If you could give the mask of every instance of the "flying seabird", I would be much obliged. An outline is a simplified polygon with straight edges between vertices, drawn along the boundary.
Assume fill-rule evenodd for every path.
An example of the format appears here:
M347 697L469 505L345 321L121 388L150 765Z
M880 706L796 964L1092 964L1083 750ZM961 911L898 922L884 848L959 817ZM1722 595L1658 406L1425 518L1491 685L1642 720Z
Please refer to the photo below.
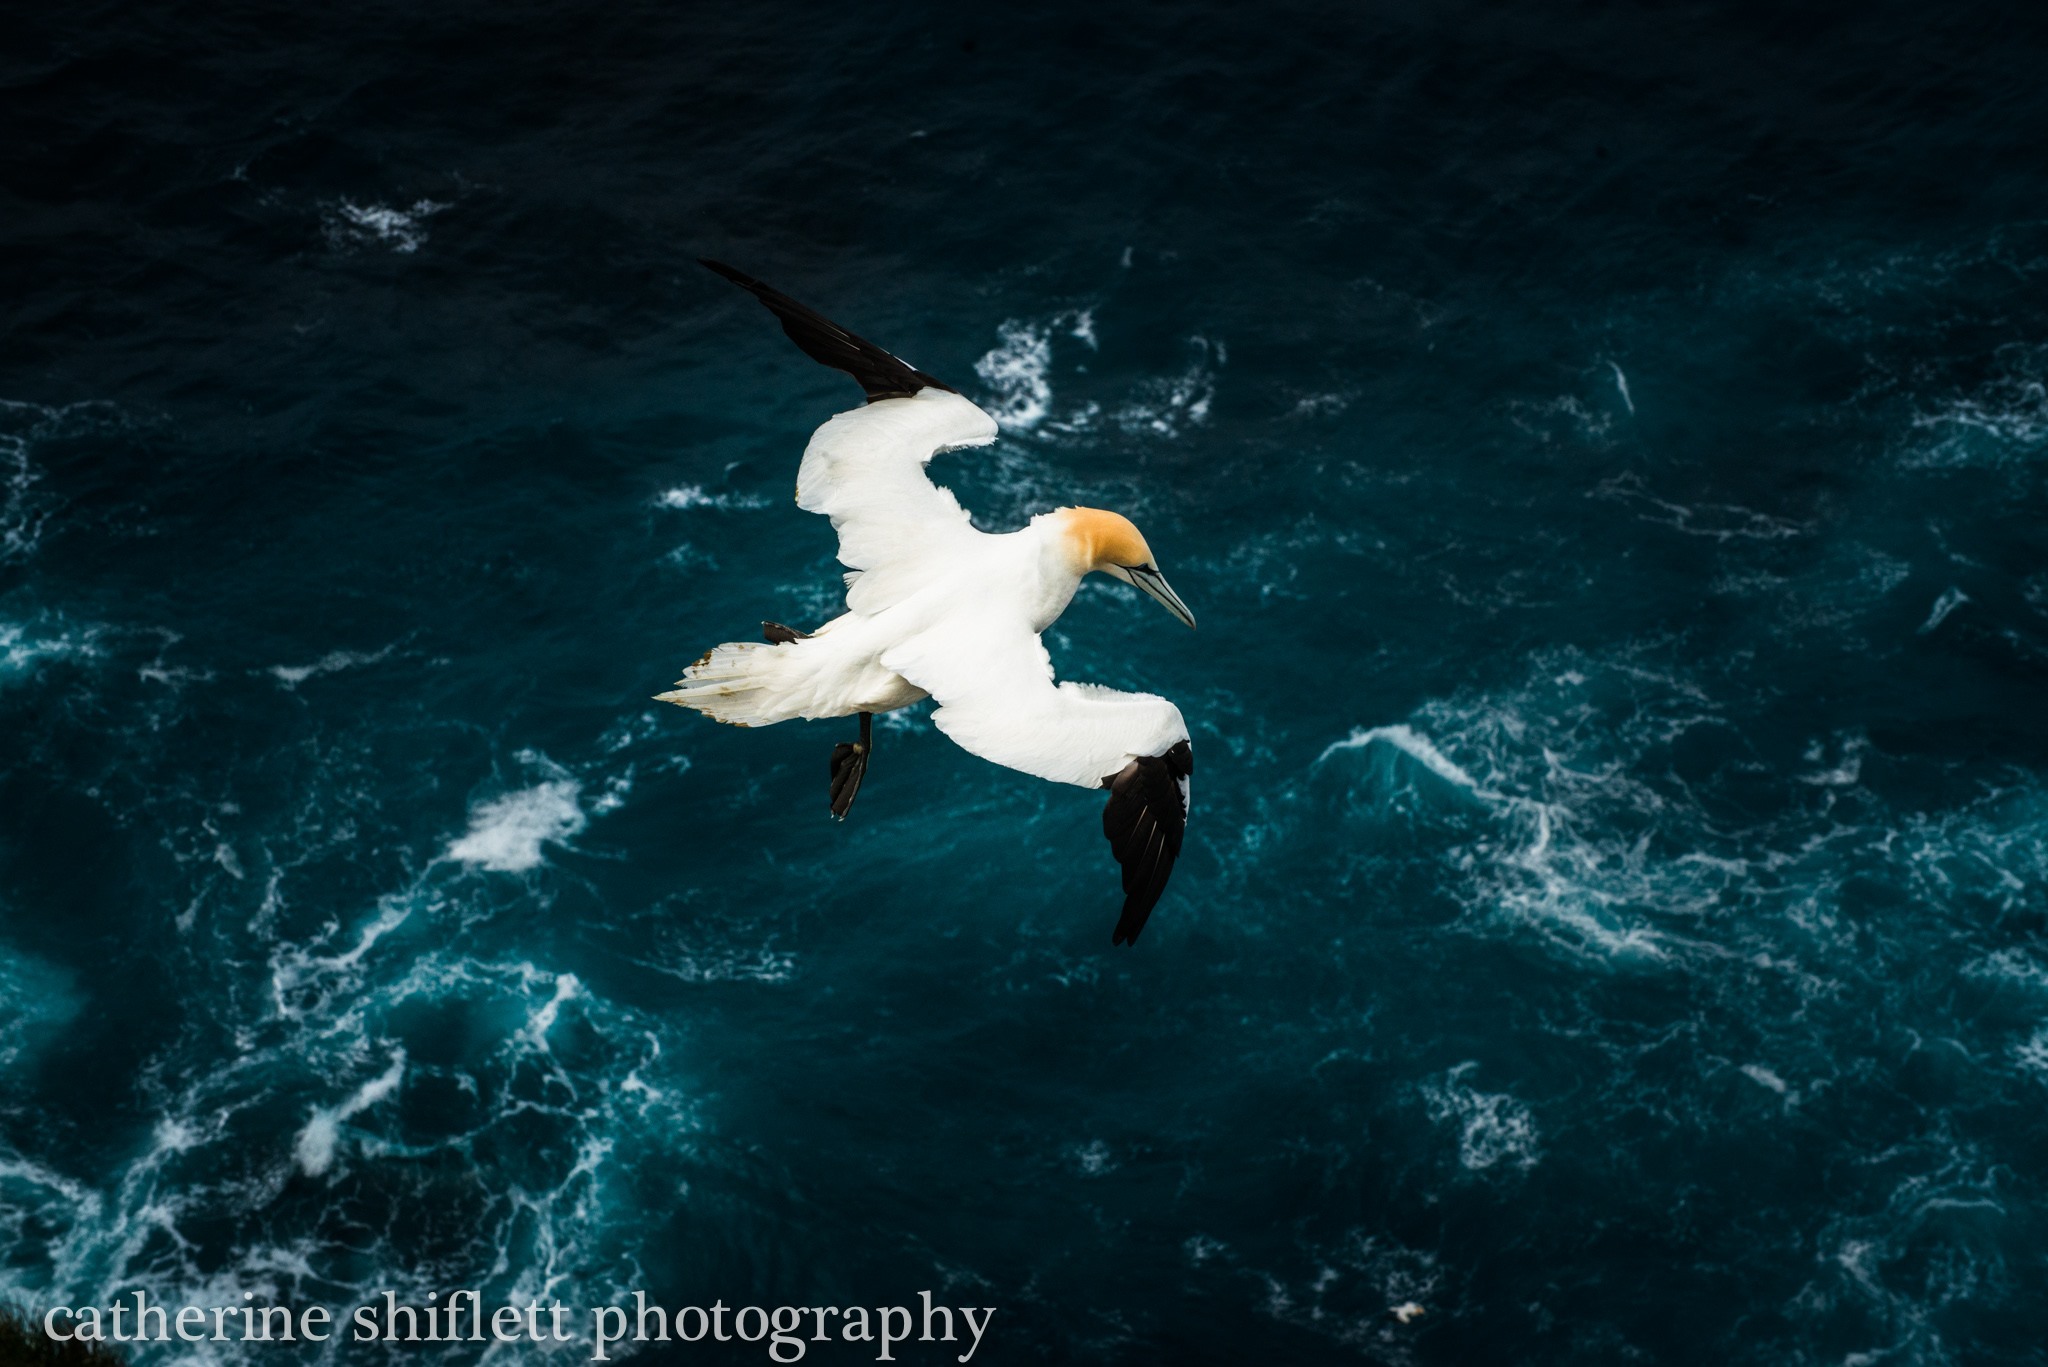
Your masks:
M930 482L924 467L938 453L994 442L999 431L989 415L953 388L729 265L705 259L702 264L759 298L804 353L855 378L866 392L866 406L833 416L815 432L800 462L797 506L829 517L838 535L848 611L810 632L764 621L764 641L719 644L685 670L675 689L657 697L737 726L858 715L859 739L835 745L830 764L831 815L843 820L858 792L872 753L872 715L933 697L936 727L969 753L1041 778L1109 792L1102 824L1122 872L1125 898L1112 943L1133 944L1161 895L1181 847L1188 810L1192 761L1189 731L1177 706L1162 697L1073 682L1057 683L1040 634L1063 614L1085 575L1099 571L1139 588L1192 628L1195 617L1165 581L1144 536L1116 512L1070 506L1038 515L1019 531L996 535L977 530L951 492Z

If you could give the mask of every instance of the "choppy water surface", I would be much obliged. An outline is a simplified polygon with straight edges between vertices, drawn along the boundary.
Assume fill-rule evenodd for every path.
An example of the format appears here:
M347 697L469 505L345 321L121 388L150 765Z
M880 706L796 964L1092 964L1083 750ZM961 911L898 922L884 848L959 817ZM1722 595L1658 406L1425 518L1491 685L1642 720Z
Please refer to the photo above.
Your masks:
M1002 20L811 8L253 8L23 15L6 52L0 391L0 1278L17 1300L278 1298L347 1307L378 1291L772 1304L904 1304L921 1289L999 1309L982 1354L997 1362L2040 1362L2048 1279L2048 225L2039 42L1994 8L1634 14L1577 9L1046 10ZM1116 887L1093 798L971 761L915 713L889 718L852 822L825 819L825 758L847 723L736 732L645 700L707 645L835 610L831 533L786 498L807 432L855 396L691 257L735 260L959 385L1002 420L1003 443L935 466L990 528L1072 501L1132 514L1203 625L1192 635L1119 585L1088 586L1048 640L1064 675L1167 692L1189 715L1201 768L1187 854L1141 945L1111 953Z

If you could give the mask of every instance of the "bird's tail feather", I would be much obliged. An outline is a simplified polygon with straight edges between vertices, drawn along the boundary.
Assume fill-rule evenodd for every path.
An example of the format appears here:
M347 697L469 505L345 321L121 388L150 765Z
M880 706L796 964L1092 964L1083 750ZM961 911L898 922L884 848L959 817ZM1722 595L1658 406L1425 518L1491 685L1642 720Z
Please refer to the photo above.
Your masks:
M784 645L741 642L717 645L687 669L673 690L659 695L655 699L694 709L718 721L739 726L759 726L787 720L803 715L792 685L793 650Z

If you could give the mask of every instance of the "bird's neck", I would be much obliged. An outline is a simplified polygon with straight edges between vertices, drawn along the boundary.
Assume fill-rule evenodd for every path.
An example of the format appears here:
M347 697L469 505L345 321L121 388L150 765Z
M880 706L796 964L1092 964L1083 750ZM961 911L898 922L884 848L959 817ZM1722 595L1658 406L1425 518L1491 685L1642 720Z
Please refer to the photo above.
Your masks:
M1090 567L1076 551L1075 544L1056 514L1040 515L1018 535L1025 553L1020 585L1026 596L1025 606L1034 631L1043 632L1065 611Z

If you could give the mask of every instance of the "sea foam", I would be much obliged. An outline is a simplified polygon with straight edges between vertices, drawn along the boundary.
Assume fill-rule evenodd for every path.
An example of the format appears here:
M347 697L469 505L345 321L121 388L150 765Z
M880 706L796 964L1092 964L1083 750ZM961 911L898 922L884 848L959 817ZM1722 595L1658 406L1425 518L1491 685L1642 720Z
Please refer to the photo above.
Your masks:
M661 491L654 499L656 506L679 510L710 508L726 510L753 509L767 506L765 500L756 496L732 492L712 493L695 484L683 484Z
M340 247L374 244L384 246L399 254L414 254L428 239L426 220L448 209L451 205L422 198L405 209L379 204L360 205L344 198L331 207L323 225L329 244Z
M1097 353L1100 347L1094 308L1062 310L1037 319L1008 319L998 326L998 343L976 362L975 371L990 391L981 404L1004 430L1022 433L1041 428L1069 435L1084 433L1104 421L1127 434L1172 437L1207 422L1216 389L1216 371L1228 360L1226 344L1197 334L1186 339L1189 363L1176 374L1139 379L1119 400L1093 400L1058 411L1052 382L1059 346L1068 338Z
M1001 428L1028 431L1039 424L1051 410L1052 394L1049 373L1052 363L1051 329L1047 324L1010 319L998 326L999 343L975 362L975 371L993 393L984 405Z
M472 809L468 832L447 846L448 858L496 872L526 872L542 864L544 844L565 842L586 828L588 820L579 803L581 783L565 776L479 803Z
M313 677L379 663L390 657L396 647L395 643L374 652L359 652L343 650L332 651L313 663L302 665L278 665L270 667L268 671L287 690L293 690Z
M34 624L0 621L0 685L26 678L47 663L58 660L93 658L101 653L97 630L43 622Z
M385 1071L361 1085L352 1096L334 1107L317 1108L295 1140L294 1156L301 1170L309 1176L319 1176L328 1171L334 1159L342 1123L396 1093L404 1075L405 1055L403 1048L395 1050Z
M1423 1086L1423 1094L1431 1119L1457 1130L1460 1163L1467 1171L1480 1172L1503 1165L1524 1171L1536 1164L1539 1157L1539 1131L1529 1108L1510 1094L1480 1092L1465 1079L1479 1065L1468 1061L1449 1070L1441 1079Z

